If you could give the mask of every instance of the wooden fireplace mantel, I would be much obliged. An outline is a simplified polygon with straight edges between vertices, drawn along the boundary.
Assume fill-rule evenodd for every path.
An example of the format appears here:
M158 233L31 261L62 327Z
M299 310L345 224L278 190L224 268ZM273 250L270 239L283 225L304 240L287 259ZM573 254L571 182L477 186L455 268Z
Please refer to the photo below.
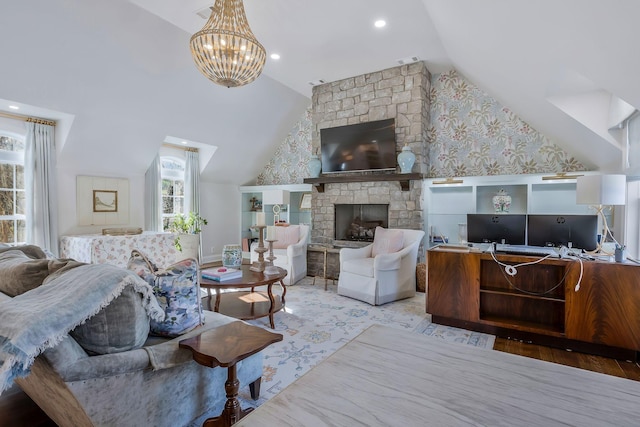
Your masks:
M394 173L392 174L353 175L342 175L338 176L328 175L321 176L317 178L306 178L302 181L306 184L310 184L314 185L319 193L324 193L324 183L338 183L361 182L397 181L400 183L402 191L409 191L409 182L412 180L422 180L424 176L420 173L410 173L404 174Z

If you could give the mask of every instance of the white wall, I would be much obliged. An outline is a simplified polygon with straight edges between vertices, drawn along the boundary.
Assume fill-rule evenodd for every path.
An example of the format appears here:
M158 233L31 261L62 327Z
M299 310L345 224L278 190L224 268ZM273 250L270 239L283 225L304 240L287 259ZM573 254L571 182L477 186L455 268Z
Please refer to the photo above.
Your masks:
M88 234L100 234L103 228L120 228L124 227L131 228L139 227L144 229L144 175L99 174L97 175L90 170L84 169L80 165L76 168L58 169L58 199L59 207L58 211L59 219L59 235L65 235ZM77 176L103 176L113 178L125 178L129 180L129 191L130 197L129 204L130 208L129 213L129 221L125 224L82 226L78 226L76 206L76 182Z
M222 247L226 244L240 244L240 213L238 207L240 203L240 194L238 186L201 182L201 216L208 220L208 225L203 227L202 236L203 262L217 261L221 260ZM99 234L104 226L77 226L76 201L76 175L92 175L87 171L79 168L73 169L58 170L59 227L60 235L81 234ZM129 179L130 189L130 202L129 223L109 227L139 227L144 228L144 176L136 175L117 177Z
M201 182L200 189L201 216L208 220L208 225L204 226L202 234L203 262L220 261L222 249L225 244L240 244L241 214L239 207L241 203L241 194L238 186Z

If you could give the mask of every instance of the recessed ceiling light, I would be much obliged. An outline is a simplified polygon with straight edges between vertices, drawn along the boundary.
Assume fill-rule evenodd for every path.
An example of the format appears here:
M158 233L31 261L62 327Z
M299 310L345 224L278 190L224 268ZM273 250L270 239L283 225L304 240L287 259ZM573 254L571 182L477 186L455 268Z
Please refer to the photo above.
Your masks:
M187 145L189 143L186 141L182 141L180 142L184 145Z
M15 105L9 105L9 108L15 110L19 110L20 107Z
M382 28L386 26L386 21L381 19L376 21L375 20L374 26L378 28Z
M280 59L280 55L276 53L271 54L270 58L276 60Z

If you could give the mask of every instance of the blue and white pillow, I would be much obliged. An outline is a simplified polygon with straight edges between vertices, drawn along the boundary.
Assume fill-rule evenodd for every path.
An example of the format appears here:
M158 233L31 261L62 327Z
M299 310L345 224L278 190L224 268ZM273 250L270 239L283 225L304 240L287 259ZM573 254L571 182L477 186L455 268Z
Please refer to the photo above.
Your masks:
M132 270L151 285L158 302L165 312L165 319L161 321L150 320L150 332L155 335L170 337L177 337L205 323L201 305L198 264L196 260L189 258L176 263L164 269L160 270L139 251L134 250L128 263L128 269Z

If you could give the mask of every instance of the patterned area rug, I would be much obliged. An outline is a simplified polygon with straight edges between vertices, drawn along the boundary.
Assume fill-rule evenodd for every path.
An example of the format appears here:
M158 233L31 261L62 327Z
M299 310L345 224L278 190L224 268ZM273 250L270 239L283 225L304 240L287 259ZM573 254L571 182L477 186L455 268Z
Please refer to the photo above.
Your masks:
M419 293L413 298L386 304L382 306L372 306L363 302L337 295L335 286L330 283L326 292L324 288L324 280L316 279L316 286L312 285L313 278L307 277L294 286L287 288L285 311L278 312L275 316L275 331L284 335L283 341L274 344L265 349L265 360L260 397L259 401L254 401L250 398L247 386L240 389L243 406L258 406L274 396L287 386L373 324L379 324L439 338L447 341L491 349L495 341L494 336L431 323L430 315L425 313L425 293ZM268 317L251 321L249 323L269 329Z

